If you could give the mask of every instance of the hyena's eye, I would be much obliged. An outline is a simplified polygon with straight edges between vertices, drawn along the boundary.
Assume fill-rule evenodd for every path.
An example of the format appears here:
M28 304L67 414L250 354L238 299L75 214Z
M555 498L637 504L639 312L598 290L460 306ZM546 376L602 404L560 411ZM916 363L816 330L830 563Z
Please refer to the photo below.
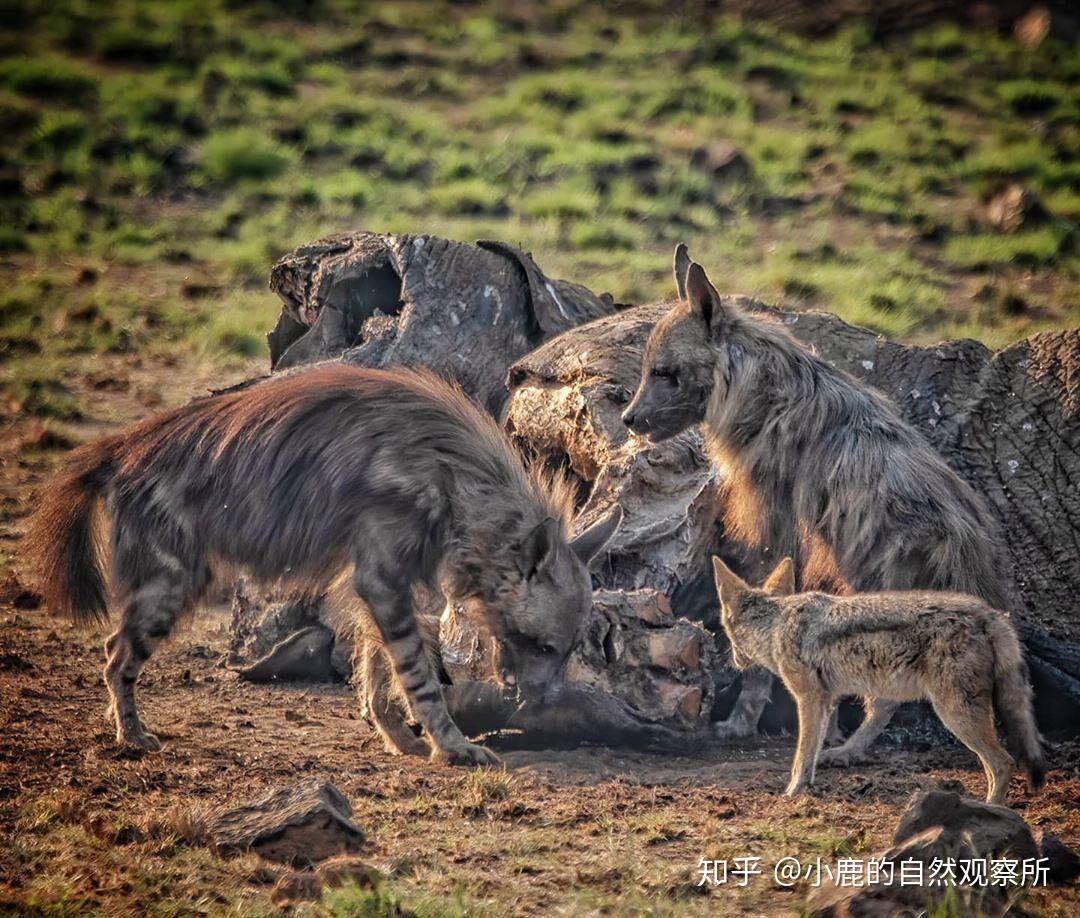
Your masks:
M543 655L548 655L557 653L557 649L553 645L541 643L538 647L539 652Z
M678 383L677 373L668 368L662 367L654 367L651 372L654 378L661 379L676 384Z

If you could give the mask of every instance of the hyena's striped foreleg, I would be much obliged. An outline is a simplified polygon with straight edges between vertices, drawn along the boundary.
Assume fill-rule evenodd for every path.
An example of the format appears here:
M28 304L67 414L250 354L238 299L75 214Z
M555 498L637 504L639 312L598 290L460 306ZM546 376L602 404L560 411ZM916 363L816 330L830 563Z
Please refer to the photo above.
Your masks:
M408 715L394 681L394 676L386 652L379 640L366 636L357 641L355 653L356 686L363 716L368 719L382 739L387 751L392 754L426 756L430 754L430 746L421 738L415 735L407 722Z
M353 583L356 593L367 605L413 714L429 736L433 747L432 758L455 764L475 765L496 764L499 758L485 747L469 742L450 717L441 689L430 662L416 621L409 581L390 573L399 567L408 568L401 557L392 557L392 547L368 542L368 548L355 564Z

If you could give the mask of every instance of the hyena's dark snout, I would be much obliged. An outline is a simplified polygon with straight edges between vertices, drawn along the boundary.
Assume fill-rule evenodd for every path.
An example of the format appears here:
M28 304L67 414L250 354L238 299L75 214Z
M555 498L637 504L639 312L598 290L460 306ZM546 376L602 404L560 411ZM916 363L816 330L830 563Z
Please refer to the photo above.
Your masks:
M524 701L538 702L544 704L552 703L562 692L565 674L564 667L555 668L547 665L541 665L534 667L524 667L524 672L517 672L505 666L501 667L498 672L498 679L505 691Z
M640 434L647 433L650 429L647 416L636 404L632 404L622 413L621 418L624 424L635 433Z

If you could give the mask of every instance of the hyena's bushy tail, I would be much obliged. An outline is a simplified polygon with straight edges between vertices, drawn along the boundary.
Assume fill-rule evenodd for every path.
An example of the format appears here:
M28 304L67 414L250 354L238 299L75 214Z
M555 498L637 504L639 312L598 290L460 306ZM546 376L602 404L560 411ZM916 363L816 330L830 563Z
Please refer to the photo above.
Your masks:
M36 569L38 587L48 610L67 616L79 626L99 625L107 618L107 591L104 571L99 500L111 476L113 460L118 440L107 438L79 448L70 456L66 469L39 494L40 503L30 520L28 531L23 540L23 550Z
M1038 790L1044 784L1045 768L1040 737L1033 714L1032 693L1027 666L1015 631L1007 619L1000 618L991 625L990 636L994 657L994 703L1005 729L1009 744L1026 773L1030 790Z

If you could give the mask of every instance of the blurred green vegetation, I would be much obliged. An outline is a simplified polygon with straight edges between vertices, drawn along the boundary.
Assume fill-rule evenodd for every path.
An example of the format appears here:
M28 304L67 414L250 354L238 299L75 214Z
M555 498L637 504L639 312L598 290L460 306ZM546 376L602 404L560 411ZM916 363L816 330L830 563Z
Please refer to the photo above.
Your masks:
M0 29L0 252L6 283L0 298L0 369L27 405L62 413L43 387L49 371L127 346L239 362L263 352L262 334L277 310L265 287L271 261L290 247L345 228L429 232L466 240L495 236L531 249L545 269L632 303L671 295L668 261L675 242L685 239L722 288L804 307L826 309L889 335L924 341L964 333L997 345L1028 332L1080 321L1080 47L1052 37L1033 50L997 33L944 24L876 39L857 22L828 38L811 40L762 22L686 17L645 1L621 16L576 0L544 4L299 2L4 0ZM1039 197L1043 212L1016 233L1004 233L985 220L986 201L1007 183L1019 183Z

